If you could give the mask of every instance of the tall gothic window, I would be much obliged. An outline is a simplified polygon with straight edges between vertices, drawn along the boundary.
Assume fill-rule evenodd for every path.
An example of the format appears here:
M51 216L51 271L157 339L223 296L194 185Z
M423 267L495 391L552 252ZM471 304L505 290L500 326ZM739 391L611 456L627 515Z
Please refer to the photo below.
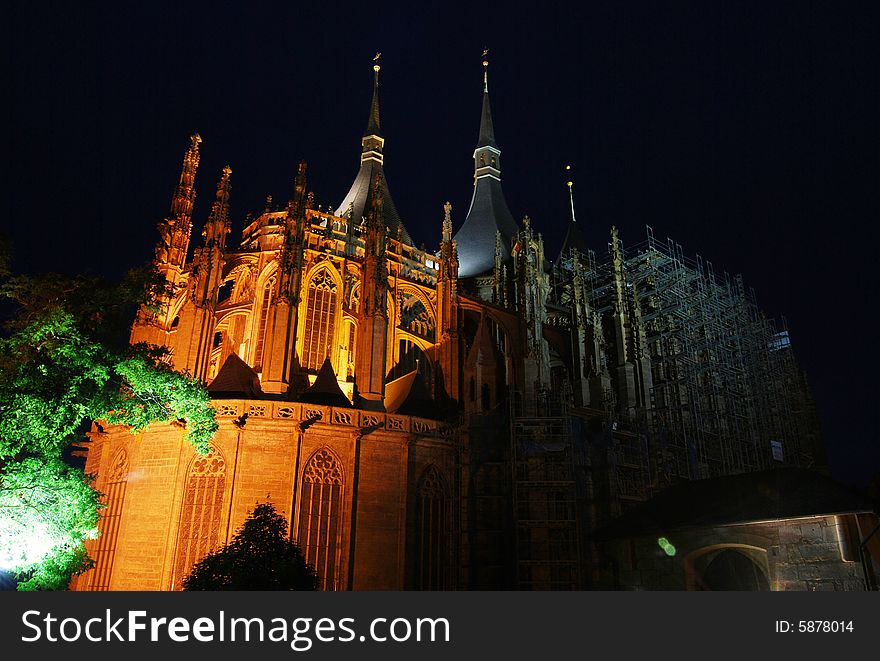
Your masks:
M129 465L125 449L120 449L114 459L109 472L109 478L103 488L106 494L106 508L102 510L99 522L100 534L91 553L95 562L93 569L86 577L86 590L99 591L107 591L109 588L117 542L122 510L124 502Z
M425 471L417 487L417 563L416 588L422 590L438 590L444 588L444 568L446 564L449 497L442 477L436 466L430 465Z
M346 374L347 377L353 377L355 372L356 333L356 325L352 322L348 322L348 362Z
M300 504L299 533L298 543L305 553L306 561L316 569L319 577L319 588L326 590L333 590L337 588L337 561L342 499L343 476L340 464L336 458L329 450L321 449L314 454L304 470Z
M189 573L193 565L217 547L219 541L220 523L223 497L225 488L226 468L224 458L216 453L206 456L198 456L192 464L187 477L181 513L173 575L173 589L181 589L183 581Z
M258 322L257 337L254 358L254 370L258 372L262 370L264 356L265 336L269 311L272 300L272 294L274 290L275 278L273 277L268 280L263 291L260 315Z
M307 302L302 355L303 364L307 370L316 371L320 368L325 358L332 355L331 349L334 336L334 326L337 303L337 286L331 275L326 269L322 269L310 280L308 287Z

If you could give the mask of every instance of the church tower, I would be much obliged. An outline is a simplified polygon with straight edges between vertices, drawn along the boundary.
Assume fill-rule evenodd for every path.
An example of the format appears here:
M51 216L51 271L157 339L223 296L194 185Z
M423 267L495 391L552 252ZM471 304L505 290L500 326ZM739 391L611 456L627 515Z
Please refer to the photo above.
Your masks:
M372 207L372 200L375 180L379 180L379 191L383 199L382 207L383 221L388 229L390 238L399 240L408 245L414 245L401 219L391 196L384 170L384 156L383 152L385 141L380 124L379 101L379 76L380 66L376 55L374 69L373 93L367 127L361 140L362 146L359 171L350 189L336 210L336 216L348 218L356 226L364 222Z
M469 288L485 300L492 300L496 286L494 275L496 260L496 234L500 233L501 260L506 264L510 258L511 242L518 229L506 202L501 185L501 151L496 142L488 90L488 59L483 59L483 86L481 120L477 145L473 154L474 162L474 189L471 203L464 223L455 236L460 264L458 276L462 279L472 279Z

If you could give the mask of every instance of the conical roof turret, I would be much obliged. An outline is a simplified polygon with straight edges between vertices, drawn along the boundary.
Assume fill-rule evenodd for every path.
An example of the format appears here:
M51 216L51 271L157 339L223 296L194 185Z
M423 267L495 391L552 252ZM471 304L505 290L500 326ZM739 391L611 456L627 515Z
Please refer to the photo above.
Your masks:
M399 239L406 244L413 245L412 240L403 223L392 199L384 171L384 156L383 152L385 140L381 132L379 108L379 73L378 53L375 59L373 93L366 132L362 138L362 151L359 171L350 189L335 211L335 215L342 217L351 216L352 222L359 223L369 212L371 205L373 182L378 178L384 203L383 210L383 221L389 230L388 238Z
M474 153L474 191L470 207L465 221L454 237L458 248L459 278L468 278L488 274L495 267L496 245L496 233L501 232L502 258L506 262L510 256L510 243L518 228L507 205L501 185L500 149L495 139L488 89L488 60L483 59L483 98L478 143Z

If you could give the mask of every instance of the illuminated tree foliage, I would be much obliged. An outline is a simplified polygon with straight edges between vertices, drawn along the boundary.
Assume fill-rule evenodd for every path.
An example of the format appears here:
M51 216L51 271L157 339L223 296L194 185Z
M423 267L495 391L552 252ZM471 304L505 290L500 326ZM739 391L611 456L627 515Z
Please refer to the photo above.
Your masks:
M89 419L131 426L134 433L157 421L178 421L186 427L186 437L200 452L206 453L217 426L206 390L197 382L164 364L162 350L145 345L129 346L125 341L131 313L137 305L155 305L163 287L149 271L133 272L115 286L88 276L67 277L51 274L37 277L9 276L4 260L0 259L0 297L16 308L6 325L6 333L0 341L0 569L10 570L22 580L18 589L62 589L72 575L88 568L89 561L82 542L97 535L98 495L83 472L65 464L61 455L72 444L84 440L83 431Z
M317 590L318 577L313 567L307 563L300 548L287 537L287 521L270 504L264 503L256 506L228 545L213 552L194 565L190 574L183 582L184 589L192 591L213 590Z
M86 555L82 540L96 537L99 504L98 494L90 485L90 480L79 471L54 458L46 460L30 457L21 461L8 463L4 468L0 485L0 562L5 567L30 568L30 577L19 585L19 590L42 589L64 589L69 581L72 567L88 568L91 564Z

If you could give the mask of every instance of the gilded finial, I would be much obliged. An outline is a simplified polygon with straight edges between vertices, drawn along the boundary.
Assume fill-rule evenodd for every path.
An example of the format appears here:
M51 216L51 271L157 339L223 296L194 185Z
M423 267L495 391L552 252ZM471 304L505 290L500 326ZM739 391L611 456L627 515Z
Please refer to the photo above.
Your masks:
M482 63L484 70L484 92L488 92L488 67L489 63L487 58L488 58L489 49L484 47L482 54Z
M573 191L572 168L570 164L565 166L566 175L567 179L566 184L568 188L570 198L570 202L571 218L572 222L576 222L574 205L573 196Z
M373 58L374 64L373 68L377 75L380 70L380 66L379 61L381 57L381 52L377 52L374 56Z

